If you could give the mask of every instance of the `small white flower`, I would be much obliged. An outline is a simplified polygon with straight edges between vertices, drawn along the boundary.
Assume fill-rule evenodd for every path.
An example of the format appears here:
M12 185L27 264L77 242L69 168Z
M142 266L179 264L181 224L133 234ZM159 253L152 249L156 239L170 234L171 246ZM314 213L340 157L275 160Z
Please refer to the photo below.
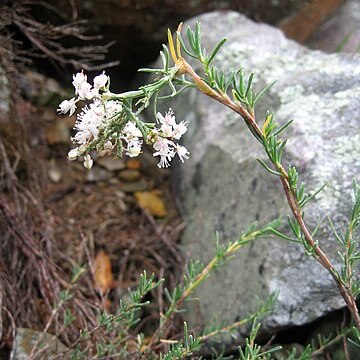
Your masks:
M129 121L124 127L123 130L124 138L127 140L133 140L131 139L142 137L142 133L141 132L138 128L133 122Z
M170 166L170 162L173 157L175 153L173 149L175 145L173 142L167 139L159 137L153 145L154 149L157 150L153 155L154 156L160 156L160 161L157 166L161 168Z
M73 74L73 81L72 83L75 89L75 94L79 96L80 99L86 99L90 100L97 96L98 96L98 89L93 89L91 85L87 81L87 76L82 72L75 74L74 76Z
M122 106L120 102L115 100L110 100L105 103L105 109L107 118L110 118L117 114L119 114L122 110Z
M104 117L105 113L103 106L103 105L100 100L96 99L90 104L90 109L93 114L98 117Z
M59 108L56 110L61 114L66 114L68 111L70 116L75 112L76 108L76 99L74 98L71 99L62 101L59 105Z
M170 166L170 162L172 158L172 156L170 156L160 155L160 162L156 165L160 168L166 168ZM154 155L155 157L155 154Z
M173 130L172 137L178 140L180 139L183 134L187 131L187 123L185 121L181 121L180 123L173 126Z
M158 151L154 153L154 156L161 155L168 156L172 151L172 147L176 145L171 141L165 138L159 137L158 138L153 145L154 149Z
M91 169L93 165L93 160L87 152L93 142L99 140L97 143L98 157L112 152L116 145L113 142L116 135L117 141L121 141L126 153L129 157L136 157L142 152L143 134L138 126L137 122L128 121L122 130L120 134L111 128L111 124L118 119L122 119L123 106L120 100L104 100L107 98L104 94L112 95L106 92L109 85L109 77L103 73L94 77L93 86L87 82L87 77L82 71L74 75L72 84L75 88L75 93L76 97L69 100L64 100L59 106L58 113L75 113L77 100L94 100L89 104L84 106L78 115L74 128L76 132L72 140L80 146L69 151L68 156L69 160L74 160L83 155L84 159L83 163L85 168ZM172 160L177 153L181 162L189 158L189 152L185 147L175 143L187 130L187 124L184 120L177 124L174 113L171 109L163 116L160 112L156 115L158 126L149 126L144 123L144 127L146 134L146 140L149 144L153 144L154 152L153 156L160 156L158 167L163 168L169 167Z
M138 140L133 140L129 142L126 151L126 155L128 155L130 157L136 157L141 153L141 149L142 141Z
M163 134L164 137L169 138L173 137L173 135L174 131L172 126L166 123L163 123L161 126L161 130Z
M185 147L178 144L176 144L175 149L175 151L179 157L180 161L183 162L184 162L184 159L189 159L189 155L188 157L189 152Z
M104 110L100 101L96 100L88 106L85 106L82 112L77 116L77 120L75 124L74 129L78 131L72 139L75 142L85 145L92 140L97 138L99 133L99 127L103 124L104 118Z
M176 122L173 110L172 109L168 109L170 110L165 114L165 118L161 113L158 112L157 114L157 118L161 124L166 124L172 126L176 125Z
M79 89L84 82L87 82L87 77L82 71L73 76L73 81L72 83L75 88L75 90Z
M81 152L79 151L79 147L77 147L73 149L68 152L68 156L67 156L70 161L73 161L77 159L77 157L81 155Z
M84 156L84 160L83 164L86 169L90 170L92 168L93 164L93 160L89 154L87 154Z
M95 77L93 83L94 81L94 88L96 89L100 89L104 87L108 81L108 77L104 74L106 73L104 71L102 74Z
M163 117L161 113L157 113L157 118L161 125L160 129L162 132L164 137L167 138L172 138L178 140L180 139L183 134L187 131L187 124L185 121L181 121L178 125L176 122L175 116L173 111L170 108L169 111Z
M87 99L91 100L94 96L95 94L91 87L91 85L87 82L82 82L78 88L76 88L75 94L76 94L82 99Z

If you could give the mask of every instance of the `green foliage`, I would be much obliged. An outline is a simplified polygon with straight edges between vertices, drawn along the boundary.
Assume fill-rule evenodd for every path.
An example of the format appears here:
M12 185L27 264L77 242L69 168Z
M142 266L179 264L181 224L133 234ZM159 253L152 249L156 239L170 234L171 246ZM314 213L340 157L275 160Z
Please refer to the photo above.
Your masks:
M201 41L201 35L200 22L197 22L193 31L189 26L187 32L187 41L190 47L190 51L187 47L179 31L177 32L177 36L182 48L186 54L202 63L206 77L204 80L207 84L219 93L226 93L230 88L232 96L235 100L245 105L250 112L253 113L256 104L274 83L268 85L258 93L255 93L253 89L253 83L254 73L250 73L246 81L243 69L236 71L231 71L228 75L226 70L220 70L215 66L211 64L220 50L227 40L226 38L222 39L215 47L210 55L206 55L206 51L203 47Z
M311 359L311 356L313 352L311 345L307 345L307 346L304 351L301 352L301 354L297 354L296 348L295 350L294 348L290 354L289 353L288 360L306 360Z
M260 346L255 343L256 337L261 326L256 317L253 322L249 337L245 339L245 344L244 348L239 347L239 360L269 360L272 352L273 353L283 348L280 346L274 347L268 350L263 350L261 346Z
M66 308L64 312L64 326L68 326L72 324L76 319L76 316L72 313L70 309Z
M246 82L244 72L241 68L233 77L233 87L232 92L233 98L246 106L248 110L252 113L254 112L255 106L265 93L273 86L275 82L268 85L262 89L259 93L255 93L253 89L253 85L254 73L251 73Z
M200 349L201 345L201 340L194 335L189 334L188 329L187 323L184 321L184 328L183 333L184 331L183 341L175 344L171 346L169 351L165 355L161 355L160 358L161 360L165 360L182 359L192 355L196 351Z
M296 198L301 209L302 209L312 200L325 188L326 184L325 184L321 186L316 190L314 192L308 193L305 192L305 183L301 182L299 186L298 183L298 174L296 168L293 166L289 166L288 177L291 190L295 193Z
M352 329L353 339L350 338L347 340L358 348L360 349L360 332L358 328L354 326Z
M228 77L223 69L221 72L216 67L212 66L207 70L208 81L206 82L210 85L209 86L216 90L218 92L226 93L229 88L234 80L235 74L233 71Z
M150 303L142 299L162 284L162 279L156 279L154 275L148 276L145 271L140 277L137 289L129 291L129 301L121 301L116 314L99 311L96 325L90 329L83 329L76 340L68 346L67 354L72 359L99 358L115 354L120 358L127 358L135 354L139 358L159 358L163 360L181 359L197 354L205 342L220 335L231 334L241 326L252 323L249 335L243 346L239 348L239 360L270 360L282 347L276 346L269 348L256 343L257 337L260 327L259 318L269 313L274 306L276 298L275 293L251 315L232 324L208 327L198 336L188 330L188 325L184 323L183 338L166 339L167 331L176 314L183 311L183 304L211 274L216 269L225 264L241 248L253 240L274 235L286 240L302 244L307 255L312 256L328 270L347 299L354 300L360 293L360 283L356 276L356 268L359 264L360 254L356 235L360 227L360 186L354 181L354 204L346 228L340 232L329 218L330 227L341 248L339 254L342 261L342 267L339 273L320 249L318 242L313 239L322 221L311 231L307 230L304 220L304 208L323 190L324 186L313 192L306 192L305 183L299 181L299 175L295 166L290 165L287 172L281 162L288 141L282 137L284 130L292 123L292 119L283 125L276 124L274 113L268 112L261 129L255 118L255 106L273 84L267 86L258 93L253 89L254 74L245 75L243 69L229 72L225 69L219 69L213 64L216 56L226 41L222 39L208 56L201 43L200 23L196 23L195 29L187 28L187 44L183 39L179 30L176 35L176 47L169 30L169 47L164 45L160 54L162 61L162 67L157 69L139 69L156 75L152 83L142 86L138 90L115 94L108 92L103 94L104 101L115 100L122 102L122 110L111 119L110 126L102 130L98 140L88 146L94 149L101 149L107 139L116 140L126 123L130 121L141 131L144 141L148 140L154 125L140 121L139 114L151 104L155 115L158 101L176 96L188 88L195 88L233 110L243 117L247 126L256 139L262 144L268 163L258 158L259 163L270 173L281 180L293 216L288 216L288 223L292 233L291 237L277 230L280 224L278 220L259 228L254 223L239 238L227 244L222 244L217 236L215 255L206 265L198 260L190 261L185 268L181 281L172 289L165 288L166 304L158 326L147 340L145 334L134 332L135 326L141 319L141 309ZM310 359L346 335L349 330L344 330L332 338L319 337L317 345L311 343L300 355L294 350L288 355L287 360L301 360ZM62 309L63 305L73 297L71 289L65 289L61 294L60 302L55 307L56 311L64 310L64 325L69 327L76 319L69 309ZM189 56L201 63L204 74L198 75L184 59L180 53L181 49ZM360 342L359 327L354 327L351 341L359 346ZM97 331L102 334L94 344L85 346ZM77 268L71 283L75 284L84 269ZM117 155L121 155L123 151L121 141L116 141ZM355 320L357 310L356 305L348 306ZM166 342L171 344L169 348L162 346ZM171 58L176 63L172 67ZM130 350L130 341L133 345Z
M339 276L344 285L346 285L355 298L360 294L360 280L356 275L358 266L360 262L359 235L360 221L360 185L353 179L353 205L346 228L342 230L337 230L332 220L328 217L329 224L336 239L341 246L342 250L338 252L340 258L342 262L342 265Z

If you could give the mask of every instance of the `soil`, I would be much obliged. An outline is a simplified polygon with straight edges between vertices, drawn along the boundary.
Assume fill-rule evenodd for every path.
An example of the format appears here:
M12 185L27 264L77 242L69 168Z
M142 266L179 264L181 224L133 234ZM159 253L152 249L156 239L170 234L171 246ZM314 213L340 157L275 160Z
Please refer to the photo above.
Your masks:
M91 171L86 170L80 162L70 162L66 157L70 147L70 136L73 119L59 118L55 108L18 100L16 118L2 119L2 123L6 125L17 122L16 126L3 126L0 136L1 152L1 180L2 195L0 199L2 246L0 265L0 278L3 291L0 298L8 309L17 328L21 327L42 330L48 321L50 312L60 293L69 284L75 265L85 266L86 270L75 288L71 307L77 308L76 300L85 301L82 312L87 315L72 327L64 331L60 338L65 344L74 337L79 328L93 323L96 315L94 309L98 307L109 312L116 312L120 299L127 297L128 290L137 286L140 273L144 270L149 274L154 273L157 279L165 277L164 287L173 287L183 263L177 244L183 225L170 186L170 171L157 168L155 160L147 149L140 159L103 160L96 161ZM150 328L156 323L163 304L162 289L151 295L153 301L138 327ZM138 203L138 193L151 193L150 200L161 206L161 214L150 203L147 207ZM8 352L13 342L13 330L10 325L2 346L4 353ZM97 270L109 259L111 264L106 273L97 275ZM19 271L25 272L20 278L15 273ZM108 285L103 286L105 279L111 279ZM25 246L31 247L29 252Z

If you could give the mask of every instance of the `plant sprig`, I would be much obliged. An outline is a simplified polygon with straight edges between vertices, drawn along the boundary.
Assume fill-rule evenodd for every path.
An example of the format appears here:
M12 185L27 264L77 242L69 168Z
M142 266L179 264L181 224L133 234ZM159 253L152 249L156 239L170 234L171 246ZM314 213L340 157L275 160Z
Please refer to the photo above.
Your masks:
M182 304L194 291L210 274L213 271L226 262L230 258L241 248L245 245L254 240L263 237L270 236L280 223L279 221L275 221L262 228L257 228L255 223L236 240L225 245L220 244L217 238L215 255L205 266L199 262L189 262L187 269L184 274L183 283L174 288L171 293L168 289L164 289L169 301L169 305L160 320L160 325L156 332L153 335L149 343L150 346L159 341L164 333L175 312L179 311Z
M218 335L231 332L238 327L252 321L251 330L243 348L239 348L239 356L241 360L259 360L269 359L279 348L266 349L256 344L256 339L260 326L258 319L270 310L275 299L273 294L265 305L249 316L230 325L214 327L198 336L188 331L188 325L184 323L183 340L164 339L170 324L176 313L181 312L184 303L213 271L224 264L242 247L255 239L275 235L289 241L294 241L302 244L307 255L311 256L327 270L334 280L352 316L354 323L352 341L360 347L360 320L356 299L360 292L360 283L356 276L356 268L360 261L357 233L360 227L360 186L354 181L354 204L345 230L339 231L329 217L329 223L335 237L342 249L339 254L343 264L339 272L322 249L315 237L323 219L310 231L304 220L306 207L323 190L324 186L312 192L307 190L304 182L299 182L299 175L295 166L283 167L283 156L286 150L287 139L282 136L292 120L281 125L276 122L274 113L268 112L264 120L260 122L255 115L255 107L264 95L274 83L267 85L257 93L254 88L254 73L246 74L243 69L234 70L220 69L215 65L216 57L227 39L222 39L208 55L202 44L200 23L197 22L193 31L189 26L186 40L181 36L182 24L178 27L175 38L168 29L168 46L164 45L160 54L162 66L156 69L145 68L140 70L154 75L152 82L141 87L137 90L116 94L110 92L108 84L101 96L105 108L106 103L114 100L121 105L121 110L109 119L109 127L99 130L99 138L92 141L84 151L101 150L108 140L114 141L117 155L121 156L123 149L122 141L119 137L125 126L130 122L141 132L142 139L148 143L154 124L142 121L140 116L143 111L152 105L155 119L158 101L175 97L189 88L194 88L232 110L242 118L253 136L263 147L267 160L258 159L259 163L271 174L278 177L282 185L292 216L288 216L288 224L293 234L291 238L278 230L279 220L261 228L252 226L236 240L227 244L221 244L217 240L215 256L205 265L198 261L190 261L186 268L181 283L172 290L164 289L168 302L165 312L160 316L160 322L150 339L145 339L144 334L138 334L134 352L141 356L153 356L163 342L172 342L169 351L160 357L165 360L186 358L199 350L203 342ZM131 352L127 347L130 338L134 340L131 331L139 319L139 311L149 303L142 300L145 295L160 285L161 280L157 281L153 275L148 278L145 272L140 277L139 286L136 290L130 291L130 301L120 302L117 314L99 312L96 326L90 329L84 329L63 355L71 353L74 359L83 358L90 354L90 349L81 345L102 328L105 335L117 331L117 338L109 344L105 339L96 343L95 358L103 358L118 351L121 356L130 356ZM326 348L346 335L348 331L340 332L333 339L320 337L318 350L310 345L299 355L294 352L289 356L289 360L303 360L318 354ZM62 295L59 303L54 308L52 320L73 294L67 289ZM187 55L199 62L202 70L199 74L182 55L182 51ZM65 311L64 322L69 325L74 319L73 313ZM69 101L62 106L67 108Z
M268 84L257 96L253 91L253 81L254 75L250 74L246 82L241 68L235 75L232 71L229 76L233 80L231 88L223 70L219 70L213 65L210 70L206 63L205 51L201 43L200 23L197 23L194 31L188 28L187 39L192 51L191 55L199 61L205 68L205 77L197 74L190 64L182 57L180 49L183 48L186 53L190 53L181 37L181 25L177 32L176 49L170 31L168 33L170 52L179 74L187 74L199 91L221 103L241 116L252 134L262 145L273 167L268 166L264 161L259 160L260 164L268 171L279 178L282 184L288 204L295 218L290 224L296 237L303 243L306 253L314 257L329 273L336 283L343 298L351 313L356 326L360 329L360 317L353 292L344 283L332 262L324 252L307 227L304 220L304 207L322 190L323 186L312 193L306 193L304 183L298 184L298 176L295 166L290 167L288 173L282 164L282 157L288 140L279 138L280 134L290 125L291 121L280 127L275 122L273 114L268 114L261 129L255 117L255 104L273 84ZM347 262L356 260L357 256L353 259L346 255L344 258ZM229 90L233 96L232 100L225 90ZM348 249L352 250L348 239ZM357 293L357 287L354 292Z

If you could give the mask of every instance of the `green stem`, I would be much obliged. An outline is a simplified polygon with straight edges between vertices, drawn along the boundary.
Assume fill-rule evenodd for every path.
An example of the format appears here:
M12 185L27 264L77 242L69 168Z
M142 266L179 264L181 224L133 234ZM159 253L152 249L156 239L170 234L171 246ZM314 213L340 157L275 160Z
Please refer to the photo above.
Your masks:
M215 330L207 334L200 337L199 338L202 342L207 340L212 337L216 336L222 333L228 333L232 330L248 323L258 316L258 314L256 313L249 316L246 318L236 322L230 325L224 327L220 329Z
M149 349L156 342L160 340L160 338L163 334L169 323L176 309L178 309L187 297L206 279L210 272L218 266L222 262L238 250L243 246L249 242L253 240L262 233L259 231L255 231L242 237L237 241L229 245L224 255L220 257L216 255L204 268L199 275L196 276L193 282L190 282L187 287L183 291L181 297L175 302L171 304L165 314L161 324L160 325L153 335L148 345Z

